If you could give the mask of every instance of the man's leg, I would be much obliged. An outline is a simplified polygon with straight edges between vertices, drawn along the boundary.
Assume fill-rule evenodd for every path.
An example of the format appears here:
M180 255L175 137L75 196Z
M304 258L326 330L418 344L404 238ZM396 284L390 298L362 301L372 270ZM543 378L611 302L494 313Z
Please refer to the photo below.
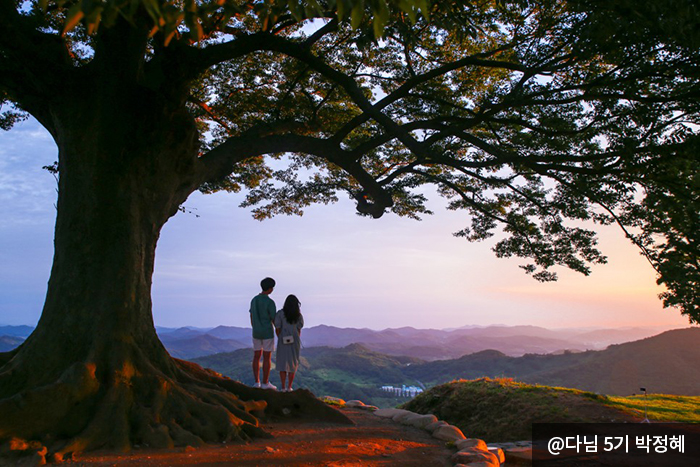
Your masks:
M254 355L252 364L252 368L255 382L259 384L260 382L260 359L263 352L262 350L256 350L255 352L254 350ZM269 373L269 368L268 371Z
M263 359L263 369L262 384L269 384L269 377L271 366L271 352L262 351Z

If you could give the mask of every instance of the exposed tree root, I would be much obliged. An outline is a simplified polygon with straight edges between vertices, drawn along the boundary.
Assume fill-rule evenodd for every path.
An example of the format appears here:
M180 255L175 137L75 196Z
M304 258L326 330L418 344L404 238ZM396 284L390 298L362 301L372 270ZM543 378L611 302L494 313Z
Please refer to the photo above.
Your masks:
M206 381L237 395L242 399L252 401L252 404L265 404L264 413L259 416L274 418L294 418L318 421L325 421L343 424L352 424L351 420L339 411L332 408L314 396L310 391L301 389L288 393L282 393L274 391L263 390L250 387L193 363L176 359L177 363L199 379ZM249 410L254 413L256 409L252 408Z
M127 358L118 370L105 374L92 363L76 363L67 368L57 381L26 389L0 400L0 438L3 442L0 453L5 456L20 452L59 462L77 452L104 449L128 452L135 446L158 448L172 448L178 446L199 446L205 443L240 441L254 437L271 436L259 426L258 417L294 417L345 423L351 423L344 415L324 404L307 391L284 393L251 388L192 363L173 359L169 375L144 364L134 365ZM18 375L5 371L0 373L0 389L10 383L15 386Z

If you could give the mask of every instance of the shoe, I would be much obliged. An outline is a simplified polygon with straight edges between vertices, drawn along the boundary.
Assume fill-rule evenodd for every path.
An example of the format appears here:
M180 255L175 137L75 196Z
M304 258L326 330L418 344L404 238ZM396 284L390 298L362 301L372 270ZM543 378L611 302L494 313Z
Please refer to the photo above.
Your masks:
M253 386L255 388L261 388L261 384L260 382L256 382Z
M279 391L281 392L287 392L287 389L284 388Z
M261 385L261 388L266 389L276 390L278 388L272 384L268 382Z
M286 392L293 392L293 389L290 387L286 389Z

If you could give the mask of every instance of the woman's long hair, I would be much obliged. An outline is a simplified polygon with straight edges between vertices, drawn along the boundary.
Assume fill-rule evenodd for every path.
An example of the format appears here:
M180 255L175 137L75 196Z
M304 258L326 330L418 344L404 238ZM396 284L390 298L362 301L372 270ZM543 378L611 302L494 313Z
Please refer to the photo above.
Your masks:
M295 324L298 320L301 315L300 311L300 307L301 303L295 295L289 295L286 299L282 310L286 319L289 324Z

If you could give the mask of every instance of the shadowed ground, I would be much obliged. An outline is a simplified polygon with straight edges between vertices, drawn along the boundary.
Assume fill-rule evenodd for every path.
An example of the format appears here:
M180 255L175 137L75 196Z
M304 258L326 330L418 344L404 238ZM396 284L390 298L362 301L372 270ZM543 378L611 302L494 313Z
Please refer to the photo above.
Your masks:
M261 424L263 428L274 435L274 439L255 439L246 444L211 445L195 449L159 450L135 449L131 455L122 455L91 453L80 457L70 465L83 466L140 465L148 466L215 465L256 466L263 465L314 466L428 466L451 466L450 457L455 451L446 446L444 442L431 437L428 433L417 428L404 426L358 409L339 409L354 422L355 426L318 422L297 422L282 421Z

